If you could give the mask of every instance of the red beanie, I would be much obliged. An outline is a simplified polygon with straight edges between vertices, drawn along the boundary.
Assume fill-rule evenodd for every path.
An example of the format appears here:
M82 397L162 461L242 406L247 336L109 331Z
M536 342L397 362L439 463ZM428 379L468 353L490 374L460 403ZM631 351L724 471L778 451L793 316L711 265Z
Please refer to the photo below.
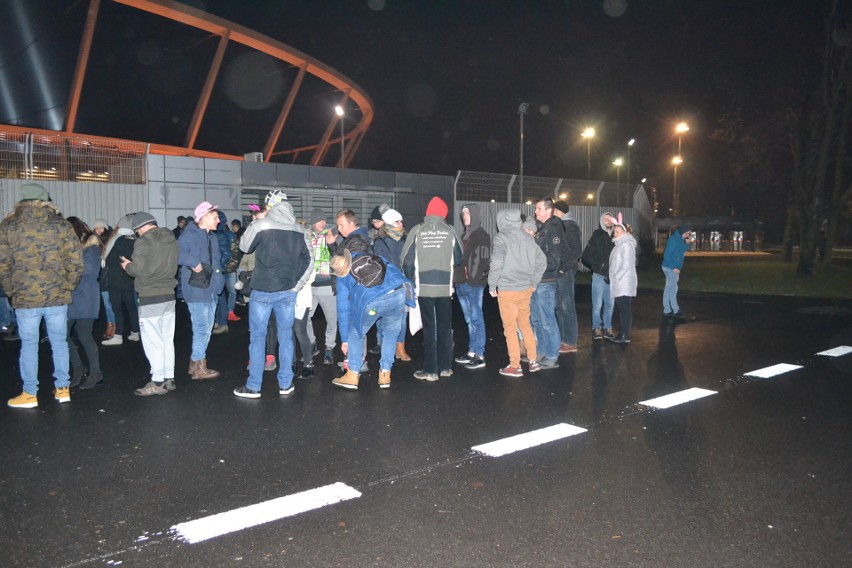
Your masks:
M426 212L426 216L438 216L444 219L448 216L448 207L446 203L439 197L435 195L430 201L427 207Z

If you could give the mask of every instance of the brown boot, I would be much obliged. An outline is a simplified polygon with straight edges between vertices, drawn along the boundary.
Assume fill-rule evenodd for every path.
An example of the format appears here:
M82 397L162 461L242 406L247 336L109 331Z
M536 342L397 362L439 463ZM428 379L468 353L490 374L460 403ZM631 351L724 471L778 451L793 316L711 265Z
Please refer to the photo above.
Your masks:
M192 375L195 373L198 366L198 361L193 361L191 360L189 364L188 371L188 375Z
M379 379L378 383L380 388L390 388L391 378L391 372L388 370L379 370Z
M220 376L220 372L210 369L208 369L206 363L206 358L201 360L192 362L191 365L194 363L196 365L193 373L192 374L192 379L199 380L215 379Z
M332 381L332 384L344 388L353 390L357 390L359 382L359 374L354 372L351 370L347 370L345 374L341 377L337 378Z
M395 358L405 362L411 361L412 360L405 350L405 346L404 342L397 342L397 347L396 349Z
M107 323L102 339L105 340L109 340L114 336L116 328L115 323Z

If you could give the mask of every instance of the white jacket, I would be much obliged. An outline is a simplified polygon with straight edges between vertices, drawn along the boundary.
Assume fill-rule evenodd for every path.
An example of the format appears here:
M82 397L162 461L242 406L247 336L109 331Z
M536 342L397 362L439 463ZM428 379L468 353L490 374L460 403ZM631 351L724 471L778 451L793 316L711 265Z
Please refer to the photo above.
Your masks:
M614 247L610 254L609 263L610 295L614 298L624 296L636 297L637 293L638 279L636 269L636 241L631 234L627 233L619 237L613 239Z

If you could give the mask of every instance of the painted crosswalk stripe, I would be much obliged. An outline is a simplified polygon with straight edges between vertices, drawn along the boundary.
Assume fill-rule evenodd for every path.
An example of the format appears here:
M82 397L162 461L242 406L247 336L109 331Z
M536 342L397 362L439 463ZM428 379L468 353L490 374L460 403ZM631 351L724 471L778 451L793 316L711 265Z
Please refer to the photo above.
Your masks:
M763 378L769 378L802 368L802 366L783 363L746 373L745 376Z
M664 409L712 395L718 393L716 391L698 388L692 388L640 402L639 404L660 409Z
M260 503L179 524L172 527L178 539L191 543L201 542L215 537L234 532L344 501L360 497L361 493L348 485L339 482L332 484Z
M552 426L472 447L471 450L493 457L498 457L561 439L588 431L586 429L565 423L561 423Z
M852 353L852 347L848 346L838 346L838 347L817 353L816 355L826 356L831 357L840 357L850 353Z

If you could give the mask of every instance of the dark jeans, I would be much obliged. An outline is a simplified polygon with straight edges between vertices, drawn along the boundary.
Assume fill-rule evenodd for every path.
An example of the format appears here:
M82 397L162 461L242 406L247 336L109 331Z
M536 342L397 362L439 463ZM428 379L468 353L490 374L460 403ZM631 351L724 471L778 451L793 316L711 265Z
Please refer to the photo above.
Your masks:
M424 361L423 370L427 373L436 374L440 371L452 369L452 301L450 297L433 298L429 297L418 297L423 325L424 349Z
M303 365L308 366L312 366L312 344L308 334L307 329L310 311L310 308L306 308L301 318L295 318L293 328L295 337L300 347L302 357Z
M124 321L124 311L126 308L129 318L129 332L139 332L139 326L138 309L136 303L135 293L132 287L122 286L111 287L109 289L110 302L115 313L116 335L123 335L125 330Z
M620 325L619 330L619 334L629 339L632 327L632 297L628 296L615 297L615 304L618 311Z
M557 277L558 296L558 305L557 316L561 337L561 343L575 346L577 343L578 329L576 308L575 301L575 270L568 270Z
M95 374L100 372L99 350L92 334L94 319L80 319L76 320L67 320L69 355L72 368L78 368L83 366L83 362L79 354L77 346L74 340L76 338L84 349L90 373Z

